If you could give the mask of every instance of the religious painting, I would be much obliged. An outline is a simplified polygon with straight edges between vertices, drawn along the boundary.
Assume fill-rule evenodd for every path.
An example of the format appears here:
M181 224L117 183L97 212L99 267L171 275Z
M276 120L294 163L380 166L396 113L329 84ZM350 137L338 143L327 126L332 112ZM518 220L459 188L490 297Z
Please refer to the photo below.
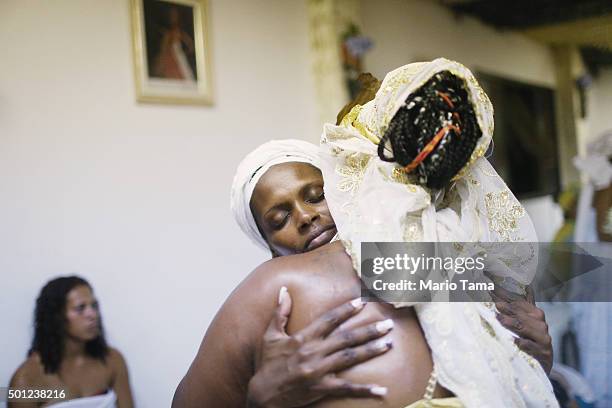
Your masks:
M195 104L212 104L210 49L208 43L208 5L206 0L132 0L132 21L134 65L137 101L142 102Z

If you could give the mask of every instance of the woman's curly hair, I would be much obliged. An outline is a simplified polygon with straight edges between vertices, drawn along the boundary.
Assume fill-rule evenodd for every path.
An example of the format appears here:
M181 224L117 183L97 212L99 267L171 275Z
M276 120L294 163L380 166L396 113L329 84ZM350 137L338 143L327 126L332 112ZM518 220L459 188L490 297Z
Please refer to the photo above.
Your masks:
M77 276L71 276L57 278L50 281L43 287L36 301L36 306L34 316L34 337L28 355L37 352L40 356L45 373L57 373L63 358L64 346L64 341L66 334L66 305L68 293L77 286L83 285L92 288L87 281ZM86 343L85 348L86 353L90 356L104 361L109 351L100 320L100 334L94 339Z
M478 140L482 134L464 81L448 71L442 71L434 76L415 92L410 95L391 121L378 147L378 153L381 160L399 163L405 171L416 175L417 182L430 188L439 189L445 186L469 160ZM388 157L384 151L393 151L393 157Z

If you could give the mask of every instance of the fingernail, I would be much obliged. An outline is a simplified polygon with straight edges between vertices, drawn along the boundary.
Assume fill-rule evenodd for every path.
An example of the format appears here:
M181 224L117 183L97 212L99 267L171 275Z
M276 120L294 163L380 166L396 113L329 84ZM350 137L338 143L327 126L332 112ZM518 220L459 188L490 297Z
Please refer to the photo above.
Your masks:
M394 327L394 323L392 319L387 319L383 321L381 321L376 323L376 330L381 333L385 333L392 329Z
M361 308L364 304L364 303L361 298L362 297L356 298L349 303L356 309Z
M387 388L385 387L375 386L370 389L371 394L379 396L385 396L387 393Z
M280 305L284 299L287 293L287 288L284 286L282 286L279 292L278 300L278 304Z
M378 341L377 342L375 346L375 347L380 350L385 350L391 347L392 343L392 340L390 339L383 339Z

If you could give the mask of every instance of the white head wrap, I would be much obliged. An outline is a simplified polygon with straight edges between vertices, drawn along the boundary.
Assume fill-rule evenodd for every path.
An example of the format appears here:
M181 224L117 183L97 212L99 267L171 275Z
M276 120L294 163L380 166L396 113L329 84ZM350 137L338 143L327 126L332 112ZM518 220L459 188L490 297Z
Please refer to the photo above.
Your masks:
M493 107L471 72L459 63L441 58L430 62L409 64L387 74L374 100L352 109L339 126L325 125L321 141L320 169L324 175L326 200L342 240L358 273L361 265L361 242L472 242L475 247L503 241L532 243L538 240L532 222L524 209L484 156L493 133ZM415 309L431 350L439 382L458 396L465 407L558 407L549 381L541 366L531 357L517 348L512 333L500 324L491 304L432 302L416 305ZM466 82L468 93L482 134L467 164L455 177L451 187L436 191L414 184L397 163L384 162L378 157L377 146L394 116L410 94L416 91L436 74L443 71L449 71ZM504 253L492 260L505 260L491 265L492 251L488 251L487 270L501 276L511 277L523 284L528 283L537 257L533 251L518 254ZM397 308L415 304L393 303ZM498 246L502 251L515 248Z
M241 162L238 167L232 183L230 206L236 221L245 234L256 244L265 250L269 250L269 246L260 233L250 208L250 199L259 180L271 166L278 164L292 162L303 162L318 167L318 146L305 141L294 139L285 139L283 140L273 140L263 144L247 155Z

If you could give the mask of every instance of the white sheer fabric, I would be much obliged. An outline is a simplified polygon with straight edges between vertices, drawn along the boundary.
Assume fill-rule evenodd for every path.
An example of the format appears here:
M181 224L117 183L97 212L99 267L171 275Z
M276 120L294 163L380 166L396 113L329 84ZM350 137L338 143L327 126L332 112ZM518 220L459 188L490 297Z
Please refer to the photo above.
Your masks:
M365 241L461 242L533 242L537 240L532 223L524 209L489 163L483 156L491 139L493 128L493 107L469 70L462 65L445 59L438 59L432 62L410 64L393 71L386 76L374 100L353 109L340 126L325 125L321 141L320 167L324 176L326 199L342 240L358 274L360 269L360 242ZM516 347L513 335L497 321L493 305L488 303L448 303L441 302L414 305L431 350L439 382L456 394L466 407L558 407L549 381L538 362ZM392 118L408 96L437 73L446 70L466 80L482 134L468 164L459 173L452 184L443 191L432 191L414 183L396 164L384 162L378 158L377 145ZM501 254L512 262L495 262L496 257L490 257L487 269L502 277L511 277L523 284L529 283L537 256L533 253ZM395 307L409 306L402 302Z

